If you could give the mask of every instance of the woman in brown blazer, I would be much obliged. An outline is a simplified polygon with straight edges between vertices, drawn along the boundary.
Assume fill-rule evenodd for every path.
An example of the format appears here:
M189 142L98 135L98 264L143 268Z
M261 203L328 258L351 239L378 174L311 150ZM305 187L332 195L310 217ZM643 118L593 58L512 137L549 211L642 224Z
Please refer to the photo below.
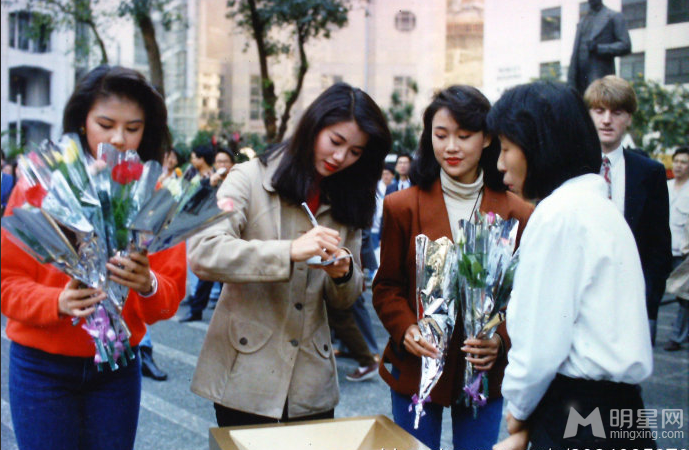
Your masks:
M412 178L418 185L385 197L381 246L381 264L373 284L373 304L390 337L379 372L391 389L393 415L395 422L433 449L439 449L443 407L452 406L454 449L490 448L497 440L502 409L500 385L505 365L509 339L504 325L500 326L497 333L489 340L467 339L459 325L452 335L443 375L431 393L431 402L425 405L419 428L413 429L414 414L408 411L412 395L418 392L421 369L421 356L435 356L438 350L420 336L415 313L415 237L422 233L434 240L444 236L455 240L460 219L472 219L476 210L495 213L504 218L515 218L520 221L518 238L533 209L531 205L506 190L496 166L500 143L488 134L485 122L491 104L477 89L467 86L452 86L436 95L423 116L424 128L412 171ZM488 404L479 410L477 418L473 419L471 408L466 408L461 394L465 361L473 363L478 370L489 370L490 392Z

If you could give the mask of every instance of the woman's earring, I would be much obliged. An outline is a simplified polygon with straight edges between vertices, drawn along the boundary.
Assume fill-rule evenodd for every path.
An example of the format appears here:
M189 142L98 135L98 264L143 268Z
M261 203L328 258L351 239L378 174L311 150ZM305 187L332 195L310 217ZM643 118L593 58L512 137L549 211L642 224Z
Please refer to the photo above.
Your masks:
M78 130L81 135L85 135L85 128L86 127L82 126Z

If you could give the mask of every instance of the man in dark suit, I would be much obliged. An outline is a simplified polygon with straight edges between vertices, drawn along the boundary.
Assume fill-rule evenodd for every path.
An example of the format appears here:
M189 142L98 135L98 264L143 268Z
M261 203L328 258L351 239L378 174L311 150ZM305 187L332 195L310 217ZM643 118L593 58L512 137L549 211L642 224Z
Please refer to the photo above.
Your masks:
M411 166L411 157L406 154L400 154L397 158L395 167L396 177L394 181L388 185L385 195L410 187L413 185L409 177L409 174Z
M647 308L652 339L654 343L657 316L660 303L665 290L665 282L671 270L671 236L669 226L669 204L665 169L663 165L634 151L623 149L621 143L631 123L631 118L637 108L636 96L631 86L626 80L613 75L609 75L592 83L585 92L584 99L587 105L600 139L603 156L601 174L609 184L609 196L623 214L632 231L637 244L645 280Z
M623 15L604 6L601 0L588 0L589 6L589 11L580 21L578 25L568 73L568 81L570 85L576 88L579 93L583 94L588 85L595 80L609 74L615 74L614 58L631 53L631 44L629 35Z

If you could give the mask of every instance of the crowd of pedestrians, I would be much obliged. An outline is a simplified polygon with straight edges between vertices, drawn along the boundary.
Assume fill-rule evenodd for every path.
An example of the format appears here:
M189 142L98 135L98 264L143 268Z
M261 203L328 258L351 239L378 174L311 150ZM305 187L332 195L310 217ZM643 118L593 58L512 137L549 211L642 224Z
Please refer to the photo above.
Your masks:
M54 268L32 260L2 231L2 308L10 341L10 401L15 434L20 449L43 447L74 449L131 449L136 436L142 375L164 382L168 375L153 359L154 340L146 326L171 317L184 305L180 323L200 321L210 309L210 322L191 385L192 392L211 401L220 427L333 418L339 395L335 358L349 356L359 364L345 379L357 383L379 377L390 387L393 421L432 449L439 449L443 411L451 410L453 448L513 450L572 447L654 447L651 440L633 442L580 434L568 441L562 437L571 404L584 416L598 408L607 421L612 409L644 409L638 385L651 374L657 314L669 275L679 309L667 352L681 349L689 334L689 147L680 147L673 152L673 180L667 181L663 166L637 151L621 147L638 104L630 84L612 75L593 82L582 96L573 89L553 82L532 82L506 91L494 107L476 87L454 85L436 93L424 112L419 145L414 155L398 155L394 165L385 163L392 139L384 113L367 93L341 82L329 87L306 108L289 139L268 148L260 157L236 165L237 150L210 143L194 146L185 172L183 155L171 148L164 101L142 75L130 69L102 65L87 74L77 85L64 111L63 131L78 134L84 149L93 155L103 141L123 150L136 148L142 160L158 160L163 166L158 188L170 178L200 175L202 187L233 203L233 214L168 251L115 258L108 264L111 280L131 289L123 314L132 333L131 342L139 357L127 368L95 370L93 344L85 331L71 321L89 315L105 295L101 290L84 288ZM420 334L416 316L416 235L459 240L459 220L471 220L477 210L519 220L517 242L521 256L506 320L489 340L464 335L463 327L455 327L444 369L416 429L409 411L419 387L422 357L438 357L438 349ZM467 363L488 373L489 397L478 411L466 406L461 393ZM25 188L3 154L2 205L7 214L25 202ZM378 349L363 292L370 285L374 310L390 337L384 349ZM503 408L507 409L508 440L497 443Z

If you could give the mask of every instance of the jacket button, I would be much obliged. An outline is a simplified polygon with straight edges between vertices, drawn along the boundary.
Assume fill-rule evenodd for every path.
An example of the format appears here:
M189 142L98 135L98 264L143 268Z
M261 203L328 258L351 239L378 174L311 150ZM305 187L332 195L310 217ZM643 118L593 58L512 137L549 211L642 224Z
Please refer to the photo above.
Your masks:
M329 346L327 344L324 344L323 347L324 351L326 351L327 353Z
M246 345L248 342L247 338L243 337L241 339L240 337L239 343L242 345Z
M293 347L297 347L299 344L297 340L296 339L292 339L290 342L290 343Z
M295 306L296 309L300 311L303 309L303 304L301 303L296 303Z

